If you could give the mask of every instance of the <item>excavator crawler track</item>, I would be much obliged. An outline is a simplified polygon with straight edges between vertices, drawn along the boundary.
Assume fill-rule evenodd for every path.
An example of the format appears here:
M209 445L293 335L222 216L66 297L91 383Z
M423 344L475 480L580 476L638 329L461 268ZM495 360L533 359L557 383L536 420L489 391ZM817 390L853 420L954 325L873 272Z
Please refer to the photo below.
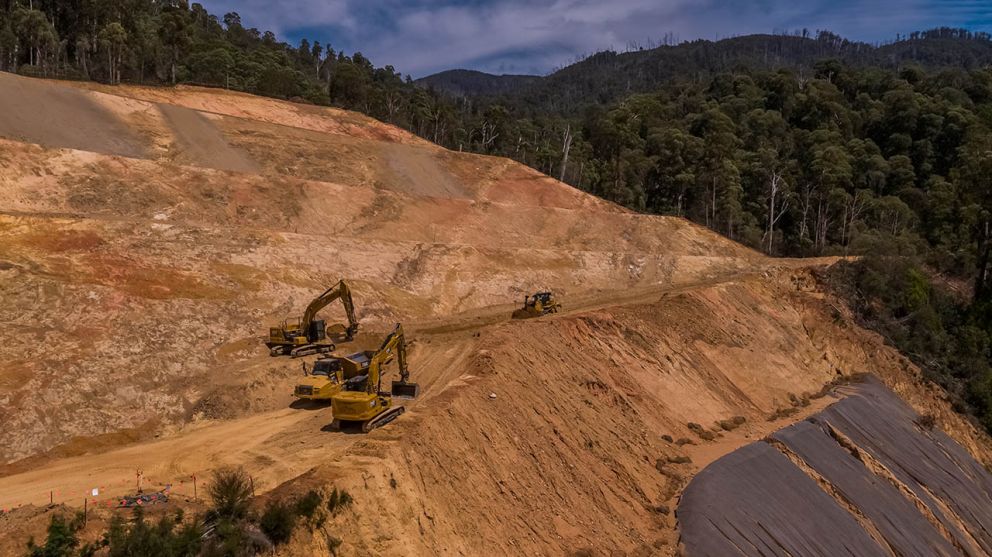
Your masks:
M296 348L290 351L290 357L295 358L321 353L320 354L332 352L336 346L332 344L327 345L307 345Z
M399 406L390 409L371 419L364 422L354 421L346 421L335 419L329 424L328 429L335 432L344 430L351 431L356 431L359 429L364 433L368 433L391 422L405 412L405 407Z
M390 409L372 419L367 421L362 424L362 431L367 433L377 428L387 424L395 419L405 412L405 407L399 406Z

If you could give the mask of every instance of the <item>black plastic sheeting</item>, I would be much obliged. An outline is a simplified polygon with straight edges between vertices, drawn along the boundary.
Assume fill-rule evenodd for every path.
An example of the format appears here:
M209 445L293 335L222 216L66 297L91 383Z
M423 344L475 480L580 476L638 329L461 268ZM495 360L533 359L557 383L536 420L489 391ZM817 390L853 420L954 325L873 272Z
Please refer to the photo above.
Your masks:
M881 555L883 550L859 525L853 516L835 505L831 497L772 446L759 442L744 447L713 463L696 476L684 492L677 514L681 527L682 540L689 555L717 556L740 555Z
M859 461L837 443L818 425L808 422L802 422L777 433L773 437L783 442L808 465L829 481L838 492L873 523L889 546L900 555L926 557L934 555L961 555L955 546L940 534L937 530L893 484L873 474Z
M992 475L953 440L936 428L928 430L913 423L917 415L897 396L873 378L851 390L851 394L814 417L777 432L772 437L802 462L808 473L768 441L751 444L713 463L696 476L684 492L677 512L685 554L692 556L761 555L898 555L911 556L992 554ZM836 437L846 438L854 447L844 447ZM928 512L921 511L916 505L923 504Z
M818 422L834 427L880 462L922 501L966 549L969 534L981 551L973 554L992 554L992 475L963 448L939 429L923 430L914 423L916 413L896 395L875 380L871 380L855 394L823 411ZM940 506L945 506L955 515L957 520L947 516ZM956 524L963 525L965 533Z

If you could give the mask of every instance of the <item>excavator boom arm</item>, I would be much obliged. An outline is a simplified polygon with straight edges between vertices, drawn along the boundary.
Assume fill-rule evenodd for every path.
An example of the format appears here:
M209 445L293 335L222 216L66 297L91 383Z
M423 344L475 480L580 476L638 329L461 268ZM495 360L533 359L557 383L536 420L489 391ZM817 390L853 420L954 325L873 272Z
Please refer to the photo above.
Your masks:
M402 396L414 399L419 393L419 388L417 384L408 382L410 374L408 367L404 332L401 324L397 324L394 330L384 340L378 351L372 356L369 368L369 376L367 382L367 393L377 393L381 391L382 369L388 360L395 355L397 361L400 380L392 383L391 392L392 396Z
M346 314L348 322L347 333L348 338L352 338L358 329L358 321L355 312L355 308L350 289L344 281L340 281L341 289L341 298Z
M401 375L405 372L405 341L403 331L401 324L397 324L395 329L384 340L380 347L374 354L371 359L369 367L369 375L367 385L367 391L371 393L378 392L381 386L382 374L382 368L396 353Z
M346 283L341 280L312 301L307 307L302 318L301 327L304 331L309 331L311 325L316 317L317 313L335 300L341 298L345 309L348 321L347 335L350 339L358 329L358 322L355 315L355 309L350 290Z

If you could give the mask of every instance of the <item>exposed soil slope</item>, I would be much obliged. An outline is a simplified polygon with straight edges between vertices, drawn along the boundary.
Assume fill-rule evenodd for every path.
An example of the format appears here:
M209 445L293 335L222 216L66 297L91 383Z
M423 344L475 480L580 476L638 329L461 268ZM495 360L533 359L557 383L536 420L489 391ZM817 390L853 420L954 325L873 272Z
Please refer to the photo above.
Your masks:
M569 554L583 549L595 555L672 555L677 551L678 530L673 513L685 483L701 468L740 447L821 409L846 393L829 388L868 370L875 371L923 412L935 415L937 423L987 462L990 454L987 438L955 414L901 357L876 338L859 330L829 302L810 290L809 274L785 269L759 276L702 284L617 306L535 321L506 323L483 329L472 357L441 393L434 386L407 417L351 447L343 456L278 490L280 494L312 486L343 486L355 495L360 515L339 517L327 530L344 540L349 555L465 554ZM287 554L302 554L319 547L322 531L310 539L303 536ZM433 374L430 361L419 363L422 374Z
M54 147L64 147L82 149L99 153L129 156L143 156L148 148L143 138L103 105L96 94L87 94L59 84L19 77L0 71L0 135L13 139Z
M276 382L270 370L283 364L255 358L264 353L259 337L267 326L302 308L314 293L342 277L356 282L360 316L372 330L386 330L394 320L439 317L518 300L537 288L555 288L566 294L695 281L746 266L757 255L679 219L649 219L621 210L508 161L449 153L436 147L368 139L380 134L317 133L338 111L313 112L282 102L269 116L298 111L309 119L286 118L290 126L196 112L189 108L68 88L69 98L106 105L108 113L131 114L107 120L140 128L153 147L143 159L111 157L88 151L51 149L30 143L1 140L0 270L5 303L0 312L5 341L0 376L0 415L11 427L0 430L0 460L10 462L82 438L130 430L137 438L196 417L198 402L215 388L213 378L241 365L270 386ZM234 96L239 115L254 115L275 101ZM306 179L323 164L341 183ZM25 86L66 89L60 85L2 76ZM262 173L224 172L211 167L253 168L257 160ZM283 400L274 399L253 409L275 409ZM291 166L310 156L319 162L303 167ZM113 131L93 129L87 132L97 138Z
M355 496L354 512L337 516L315 533L301 532L284 553L306 555L326 551L326 533L340 536L345 555L477 554L560 554L578 550L671 554L678 536L671 511L684 484L701 466L827 405L829 386L855 373L872 371L978 458L989 463L989 439L958 417L909 363L853 324L844 310L818 292L807 268L831 262L771 260L683 219L637 215L506 160L445 151L386 124L346 112L197 88L161 89L47 83L0 74L0 95L46 94L57 110L78 118L80 132L67 137L36 110L0 120L0 421L0 512L1 533L0 554L19 553L26 534L43 531L49 498L72 505L95 486L105 498L128 492L137 469L151 488L172 484L186 506L190 479L221 465L244 465L266 497L291 496L307 487L346 486ZM328 432L329 408L290 405L300 361L269 358L261 341L269 326L301 312L311 297L342 277L353 284L363 335L345 350L375 347L395 322L402 321L412 342L410 360L423 394L401 419L367 436ZM525 294L553 288L565 304L565 314L528 321L508 319ZM341 319L340 308L328 308L325 318Z
M221 133L205 115L187 108L162 103L159 108L175 135L182 156L177 162L195 164L201 166L223 170L246 172L258 171L258 165L243 152L230 146Z

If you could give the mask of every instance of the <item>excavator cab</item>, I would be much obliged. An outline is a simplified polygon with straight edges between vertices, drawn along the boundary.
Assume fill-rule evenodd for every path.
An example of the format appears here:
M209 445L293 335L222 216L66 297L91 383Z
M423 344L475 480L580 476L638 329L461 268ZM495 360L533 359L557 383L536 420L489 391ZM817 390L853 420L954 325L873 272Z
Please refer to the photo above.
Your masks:
M312 368L308 370L304 364L305 376L294 390L294 395L298 398L319 401L331 400L333 396L343 390L347 390L355 384L351 380L358 377L367 377L368 369L370 363L369 352L359 352L346 356L325 356L315 361Z
M349 379L345 382L344 389L345 391L356 392L363 392L367 389L368 374L364 375L360 375Z
M284 321L281 328L275 327L270 329L270 340L294 342L299 338L299 342L314 343L326 338L326 326L324 320L313 320L305 330L301 318L289 319Z

